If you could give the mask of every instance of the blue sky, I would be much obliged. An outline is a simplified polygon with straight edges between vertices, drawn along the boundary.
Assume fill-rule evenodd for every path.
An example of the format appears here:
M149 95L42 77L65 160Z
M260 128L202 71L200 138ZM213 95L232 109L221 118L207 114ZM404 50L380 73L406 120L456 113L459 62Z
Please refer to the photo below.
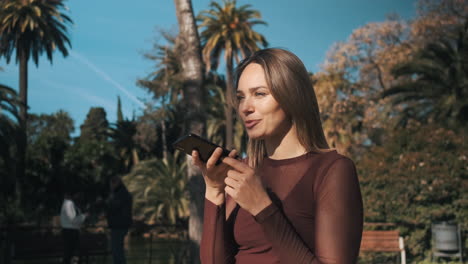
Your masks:
M60 53L55 53L52 66L44 57L40 60L38 69L31 61L29 65L29 104L31 113L53 113L61 109L67 111L75 121L75 135L79 134L79 127L85 119L90 107L105 107L109 122L116 122L117 95L121 97L124 115L129 118L142 112L143 101L152 97L136 85L136 80L145 76L153 70L151 62L143 58L142 54L150 50L155 40L159 38L156 29L178 29L173 0L138 0L134 1L114 0L87 1L83 0L67 0L66 4L74 24L69 30L72 46L69 57L63 58ZM258 0L254 1L238 0L238 5L247 4L260 11L267 26L258 25L255 29L266 37L271 47L284 47L298 55L303 61L310 72L318 71L328 50L334 43L346 40L352 31L370 22L384 21L387 14L396 13L407 20L415 16L416 0ZM0 73L0 82L18 90L18 68L13 59L9 66L2 57L0 64L4 71ZM209 7L210 0L192 0L195 14Z

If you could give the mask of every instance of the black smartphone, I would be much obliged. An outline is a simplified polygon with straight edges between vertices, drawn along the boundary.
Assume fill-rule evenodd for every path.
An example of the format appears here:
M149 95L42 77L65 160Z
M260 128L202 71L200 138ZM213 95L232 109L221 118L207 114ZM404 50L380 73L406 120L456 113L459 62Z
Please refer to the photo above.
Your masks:
M218 145L203 138L195 134L190 133L190 134L184 136L180 138L173 143L173 146L177 149L191 155L193 150L197 150L200 158L203 162L207 162L209 158L218 146ZM221 147L223 150L221 157L225 157L229 155L230 151L226 149ZM216 162L216 164L221 163L221 159Z

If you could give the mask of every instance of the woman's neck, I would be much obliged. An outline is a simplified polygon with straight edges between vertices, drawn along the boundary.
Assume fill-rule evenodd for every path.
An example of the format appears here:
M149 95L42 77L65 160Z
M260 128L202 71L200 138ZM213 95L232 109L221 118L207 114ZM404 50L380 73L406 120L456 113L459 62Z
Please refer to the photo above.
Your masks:
M298 139L296 130L293 125L285 134L275 137L265 139L265 144L267 152L268 157L272 159L285 159L297 157L306 153L306 149L302 146Z

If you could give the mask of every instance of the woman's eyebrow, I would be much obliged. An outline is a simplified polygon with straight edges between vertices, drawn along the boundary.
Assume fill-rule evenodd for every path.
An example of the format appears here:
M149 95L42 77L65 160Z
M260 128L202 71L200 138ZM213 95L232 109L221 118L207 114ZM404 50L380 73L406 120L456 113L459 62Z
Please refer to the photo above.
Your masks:
M253 92L259 89L263 88L267 89L267 87L265 86L255 86L257 87L252 87L247 89L251 92ZM240 90L235 91L238 93L244 93Z
M265 86L259 86L255 87L249 88L250 91L253 91L263 88L267 89L267 87Z

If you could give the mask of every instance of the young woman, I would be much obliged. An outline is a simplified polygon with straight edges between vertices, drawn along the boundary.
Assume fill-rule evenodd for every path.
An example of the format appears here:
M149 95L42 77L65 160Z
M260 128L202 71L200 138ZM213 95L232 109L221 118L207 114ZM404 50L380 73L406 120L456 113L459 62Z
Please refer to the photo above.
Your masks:
M202 263L253 263L257 264L284 263L355 263L359 252L363 221L362 200L355 167L352 161L329 148L322 129L317 101L309 75L300 59L290 52L282 49L265 49L255 53L240 63L237 70L236 85L237 100L235 105L249 136L247 159L242 161L233 158L236 154L235 150L219 165L215 165L221 154L221 149L217 149L205 164L201 161L196 150L192 154L194 164L201 169L206 183L205 210L201 254Z
M86 218L90 214L86 213L82 213L78 206L82 200L82 193L74 191L67 190L64 196L64 200L62 204L60 218L60 222L62 229L62 234L64 245L64 255L61 263L68 264L72 263L73 256L79 256L78 252L80 245L80 230Z

